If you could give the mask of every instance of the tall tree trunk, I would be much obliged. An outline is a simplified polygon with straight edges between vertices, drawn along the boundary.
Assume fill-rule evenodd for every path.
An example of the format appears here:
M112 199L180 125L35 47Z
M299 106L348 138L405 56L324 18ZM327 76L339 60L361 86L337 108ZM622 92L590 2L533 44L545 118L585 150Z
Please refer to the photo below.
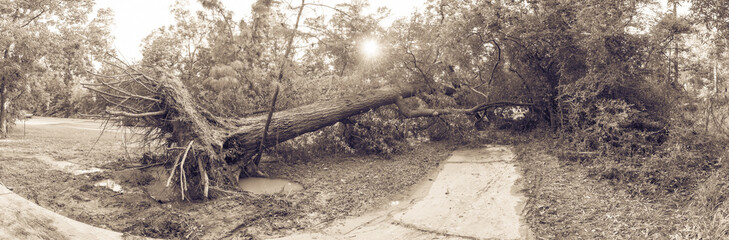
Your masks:
M680 78L679 69L678 50L679 46L678 39L678 35L674 36L672 63L673 71L673 75L671 81L671 87L678 89L679 83L679 76ZM677 9L678 0L674 1L673 2L673 16L674 20L678 20Z
M7 98L5 83L5 78L3 75L2 80L2 82L0 82L0 138L7 138L8 123L7 122L7 115L5 106Z
M705 122L705 132L708 134L711 116L713 116L713 107L714 99L718 93L718 81L717 74L718 58L719 58L717 55L717 60L715 60L713 64L713 72L714 90L710 96L708 96L708 99L709 103L706 111ZM718 126L716 127L720 127L722 126Z

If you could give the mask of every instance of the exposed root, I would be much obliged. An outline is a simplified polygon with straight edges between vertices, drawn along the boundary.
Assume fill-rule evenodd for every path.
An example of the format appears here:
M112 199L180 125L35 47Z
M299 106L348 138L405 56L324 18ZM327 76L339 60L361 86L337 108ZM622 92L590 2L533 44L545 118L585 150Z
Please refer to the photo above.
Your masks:
M180 165L180 181L181 199L185 201L185 193L187 190L187 180L184 168L185 161L192 146L194 142L195 141L190 141L185 151L182 156L183 156Z
M203 187L203 196L206 200L209 196L209 188L210 182L208 177L207 172L201 159L198 156L197 160L198 166L201 176Z
M182 156L180 153L176 159L174 164L167 181L166 183L166 187L170 187L171 182L180 160Z

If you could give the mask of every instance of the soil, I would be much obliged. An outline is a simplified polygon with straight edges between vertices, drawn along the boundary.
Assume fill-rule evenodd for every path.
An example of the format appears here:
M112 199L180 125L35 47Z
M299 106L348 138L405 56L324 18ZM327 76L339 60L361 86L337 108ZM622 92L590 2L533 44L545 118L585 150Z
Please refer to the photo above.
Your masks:
M142 152L151 150L129 139L132 135L125 129L108 129L101 135L102 121L35 117L27 121L24 136L21 122L11 133L10 139L0 140L0 183L10 188L17 194L61 215L99 227L129 234L159 238L212 239L247 239L285 236L297 231L323 229L336 219L356 216L390 203L391 199L406 193L415 184L423 181L447 158L454 147L445 142L417 144L410 151L386 157L376 156L324 156L303 162L287 163L271 159L261 165L273 178L287 179L303 185L304 190L270 195L254 195L240 191L231 192L207 201L163 201L151 191L160 190L159 181L167 173L162 167L140 168L138 160ZM117 190L97 184L101 182L121 186Z

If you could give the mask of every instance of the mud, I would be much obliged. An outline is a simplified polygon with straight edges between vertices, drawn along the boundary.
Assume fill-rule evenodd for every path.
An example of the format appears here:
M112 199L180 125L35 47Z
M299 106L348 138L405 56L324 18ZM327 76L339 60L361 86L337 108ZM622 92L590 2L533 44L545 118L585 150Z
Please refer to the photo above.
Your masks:
M148 149L136 146L127 141L134 135L118 131L99 130L102 125L99 121L37 117L28 121L26 136L21 129L11 130L11 139L0 141L0 183L10 187L15 194L51 212L95 227L129 235L174 239L258 239L270 236L284 236L301 231L315 231L326 227L336 220L367 213L377 206L408 206L407 191L446 159L452 148L446 143L425 143L413 145L411 151L385 157L373 156L324 156L297 162L274 161L264 164L263 168L273 177L290 180L304 186L300 191L257 195L231 188L213 191L212 199L205 201L200 199L180 201L178 187L165 187L169 165L139 169L139 155ZM53 235L65 227L36 228L31 226L47 225L45 218L36 219L31 215L9 212L7 214L21 214L20 219L32 219L26 227L29 235L42 239L64 239L61 237L42 237ZM12 223L3 222L0 229L17 229L5 227ZM114 191L114 185L121 186L121 191ZM104 170L83 172L94 168Z
M147 239L145 238L128 235L92 226L66 217L44 208L14 193L4 186L0 184L0 239L101 239Z

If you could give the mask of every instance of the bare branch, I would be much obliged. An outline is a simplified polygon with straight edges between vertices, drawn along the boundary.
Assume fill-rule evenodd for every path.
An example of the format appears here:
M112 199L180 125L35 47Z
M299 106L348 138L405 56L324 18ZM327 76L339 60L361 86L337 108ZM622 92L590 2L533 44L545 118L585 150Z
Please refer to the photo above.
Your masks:
M129 98L126 98L123 100L119 102L116 102L110 99L103 95L100 95L100 97L104 99L107 102L111 104L113 104L117 107L123 108L134 112L143 112L133 107L132 107L124 105L122 104Z
M109 75L104 75L96 73L90 71L86 71L87 73L96 77L103 78L113 79L117 79L119 78L133 76L132 78L138 78L144 76L140 74L127 74ZM137 76L134 76L135 75Z
M410 55L413 60L414 68L421 74L424 79L425 82L429 84L429 79L425 72L417 65L418 60L417 59L413 52L406 46L402 46L405 48L406 53Z
M487 95L484 93L480 91L479 91L473 87L472 87L469 85L463 84L465 85L472 91L484 97L484 98L488 99L488 95Z
M307 4L303 4L301 7L308 5L311 6L315 6L328 8L336 11L350 18L354 18L353 17L344 11L340 9L328 5L317 3L306 3Z
M113 86L109 84L105 83L102 82L101 85L126 95L126 96L117 95L91 87L92 86L100 86L97 84L86 83L82 83L83 87L85 88L98 93L109 96L122 99L131 98L141 99L156 102L161 104L161 100L146 96L143 96L131 93Z
M122 98L120 99L128 98L123 96L113 94L103 91L100 90L92 87L86 86L83 87L85 88L98 93L104 95L117 98Z
M127 95L133 98L135 98L147 100L159 103L161 103L161 100L146 96L143 96L131 93L122 89L117 88L108 84L102 82L102 84L109 88L119 92L123 94Z
M23 28L27 26L42 15L42 14L46 12L46 9L43 9L40 13L30 19L24 24L18 28Z
M284 72L288 64L289 60L289 56L291 52L295 36L298 29L299 24L305 4L305 0L302 0L302 4L299 9L294 27L288 39L287 47L284 54L278 76L278 82L282 82Z
M494 40L491 40L497 48L498 50L498 56L497 61L494 66L492 70L490 78L488 82L489 87L490 86L494 78L494 75L501 60L501 48L499 44Z
M483 82L474 88L477 88L487 83L487 86L490 86L494 78L495 73L501 61L501 50L502 52L500 45L496 42L497 41L493 39L489 41L492 42L497 49L498 51L497 60L493 68L488 82ZM479 33L479 38L481 38L480 34ZM479 77L480 75L480 70L479 72ZM483 39L480 40L483 42Z

